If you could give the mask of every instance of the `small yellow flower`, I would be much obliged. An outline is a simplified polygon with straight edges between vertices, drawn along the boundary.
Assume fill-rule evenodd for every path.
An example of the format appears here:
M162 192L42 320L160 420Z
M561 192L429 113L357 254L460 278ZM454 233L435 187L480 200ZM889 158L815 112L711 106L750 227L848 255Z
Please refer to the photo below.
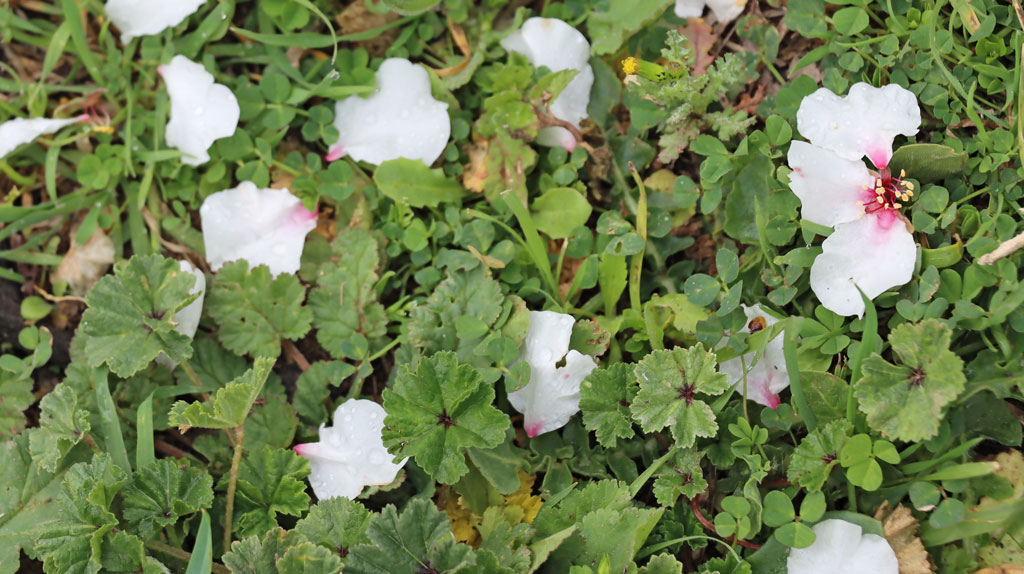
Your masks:
M624 74L628 75L632 75L636 74L637 70L637 62L636 58L632 57L628 57L622 61L622 67Z

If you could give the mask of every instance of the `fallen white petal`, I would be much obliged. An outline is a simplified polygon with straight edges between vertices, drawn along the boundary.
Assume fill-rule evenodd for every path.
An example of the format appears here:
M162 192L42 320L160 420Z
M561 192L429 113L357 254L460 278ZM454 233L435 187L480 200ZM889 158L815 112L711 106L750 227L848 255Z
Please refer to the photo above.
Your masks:
M708 6L712 11L720 22L728 22L733 20L743 13L746 5L746 0L707 0Z
M333 160L347 154L354 160L377 164L397 158L418 159L430 166L443 153L450 135L451 125L447 110L448 105L432 98L428 73L424 68L401 58L389 58L382 63L376 75L378 90L368 98L352 96L336 103L334 125L340 134L338 140L330 149L328 159Z
M875 201L874 179L862 160L846 160L832 152L801 141L792 141L788 156L788 162L793 171L790 175L790 188L801 201L801 215L803 219L822 225L833 227L837 224L852 221L859 218L865 207L857 202Z
M240 112L238 101L229 88L214 82L214 77L201 65L177 54L170 63L157 68L164 79L171 102L170 117L166 127L165 138L167 145L176 148L185 154L180 160L187 165L199 165L209 160L208 150L215 140L231 136L237 128Z
M366 485L386 485L394 481L407 459L397 464L393 462L393 457L384 446L381 435L386 411L373 400L347 400L336 408L333 418L333 427L320 426L319 442L295 445L294 449L296 453L308 459L311 470L309 481L317 498L321 500L334 497L356 498Z
M84 115L75 118L61 119L33 118L16 118L0 124L0 160L21 145L32 142L38 137L42 135L52 134L68 126L84 120L88 117Z
M914 94L898 85L892 84L877 88L865 83L857 83L851 87L846 97L840 97L824 87L803 99L797 113L798 131L814 145L830 150L847 160L857 160L867 156L877 168L886 167L892 155L892 142L897 135L914 136L921 122L920 109Z
M173 318L176 325L174 330L193 339L198 328L202 312L206 286L205 276L202 271L196 268L188 260L179 260L179 270L193 276L195 280L189 291L189 295L199 294L195 300L176 312ZM156 362L172 370L176 367L177 363L173 361L164 353L160 352L156 358Z
M306 234L316 227L316 214L307 210L298 198L285 189L259 189L251 182L242 182L238 187L215 193L206 198L200 210L206 256L212 270L219 270L226 262L242 259L247 260L252 268L263 263L268 266L273 275L298 272Z
M113 24L121 31L121 41L126 43L135 37L156 34L169 27L175 26L197 11L207 0L107 0L105 8L108 16Z
M704 8L707 3L703 0L676 0L674 11L676 15L681 18L698 18L702 16Z
M876 215L867 215L855 221L838 225L833 233L822 244L823 251L812 264L809 284L823 306L839 315L863 315L864 307L857 285L870 300L891 288L901 286L911 280L916 260L916 244L904 221L889 210Z
M582 381L598 366L593 359L574 350L568 350L572 329L575 319L570 315L547 311L530 311L530 327L522 349L520 358L528 363L531 369L530 381L526 386L508 395L509 402L516 410L524 414L524 427L529 437L533 437L563 427L579 409L579 391ZM564 358L564 365L560 367L555 366Z
M579 71L577 75L550 105L551 114L578 127L581 120L587 117L587 109L594 80L593 70L589 64L590 46L583 34L560 19L534 17L526 20L520 29L503 39L500 44L508 51L522 54L536 67L544 66L553 72L571 69ZM565 147L571 150L576 144L575 139L569 131L562 127L554 126L541 129L537 142L543 145Z
M885 538L872 534L864 534L860 526L843 520L829 519L818 523L812 529L817 537L811 546L801 549L791 548L787 561L787 574L899 574L899 563L895 553Z
M742 393L744 389L743 379L744 361L747 369L746 384L746 397L750 400L774 409L780 404L779 393L790 385L783 350L783 338L781 334L768 342L759 360L754 361L757 353L749 352L739 357L720 363L719 370L728 376L736 391ZM751 333L750 324L759 317L764 319L764 329L776 324L779 320L767 313L758 305L742 306L748 322L740 332Z

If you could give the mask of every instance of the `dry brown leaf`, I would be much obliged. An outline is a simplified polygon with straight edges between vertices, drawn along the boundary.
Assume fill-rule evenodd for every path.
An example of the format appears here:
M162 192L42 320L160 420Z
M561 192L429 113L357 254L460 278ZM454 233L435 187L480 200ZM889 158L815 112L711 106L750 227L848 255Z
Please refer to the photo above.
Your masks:
M470 161L465 165L462 180L463 186L467 189L476 193L482 193L484 189L484 183L488 175L486 161L489 145L488 139L471 144L466 148L466 152Z
M703 74L715 59L710 53L711 49L719 39L718 35L714 33L712 27L702 18L690 20L688 24L682 29L682 33L689 41L689 46L694 56L694 64L693 75Z
M919 530L919 523L913 516L910 510L902 505L893 508L885 501L876 511L874 517L882 523L885 537L896 554L899 562L899 574L928 574L935 572L935 568L918 534Z
M381 27L399 18L397 14L390 11L380 14L372 12L368 9L364 0L356 0L348 5L335 19L339 26L341 35L350 35ZM382 32L372 39L359 43L373 56L381 56L393 42L398 33L397 29L393 28Z
M113 241L98 227L87 242L79 247L73 241L71 247L55 271L52 277L53 281L64 281L68 283L70 293L77 296L84 296L89 290L110 268L114 261L115 252Z

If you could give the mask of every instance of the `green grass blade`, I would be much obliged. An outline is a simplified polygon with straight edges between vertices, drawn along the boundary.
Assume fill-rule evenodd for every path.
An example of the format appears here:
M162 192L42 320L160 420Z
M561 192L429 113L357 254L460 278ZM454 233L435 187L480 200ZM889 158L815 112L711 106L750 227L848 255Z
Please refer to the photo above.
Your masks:
M107 379L107 370L101 367L95 370L96 397L100 418L104 442L107 451L113 459L114 463L128 473L132 472L124 443L117 411L111 396Z
M210 574L212 570L212 539L209 514L204 510L202 516L199 529L196 537L196 542L193 548L189 562L187 566L186 574Z
M155 460L153 425L153 396L152 393L139 405L137 412L137 432L136 457L136 468L138 469L153 464Z

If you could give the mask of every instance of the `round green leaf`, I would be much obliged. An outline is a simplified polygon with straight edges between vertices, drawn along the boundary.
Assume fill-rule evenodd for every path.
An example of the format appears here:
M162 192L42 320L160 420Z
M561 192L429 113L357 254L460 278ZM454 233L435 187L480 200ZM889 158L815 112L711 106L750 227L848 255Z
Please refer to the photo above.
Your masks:
M53 308L53 306L41 297L32 295L22 300L21 305L21 314L23 319L27 321L35 321L43 318L48 315Z
M777 527L784 525L793 521L795 517L795 511L791 498L782 491L776 490L768 493L763 500L764 509L763 520L768 526Z
M785 545L794 548L806 548L813 544L816 538L814 532L807 526L801 523L788 523L777 529L774 533L775 538Z
M869 17L866 11L862 7L851 6L837 11L832 18L834 24L837 31L844 35L853 35L858 33L865 29L869 24Z
M553 188L534 200L532 207L534 221L538 229L554 239L562 239L570 236L576 227L585 225L591 214L592 208L587 199L579 192L571 188Z
M883 477L880 465L875 459L870 458L850 467L847 471L847 477L854 485L859 486L867 491L874 491L881 485Z
M817 522L827 509L824 493L820 491L815 491L807 494L801 504L800 509L800 517L803 522Z

